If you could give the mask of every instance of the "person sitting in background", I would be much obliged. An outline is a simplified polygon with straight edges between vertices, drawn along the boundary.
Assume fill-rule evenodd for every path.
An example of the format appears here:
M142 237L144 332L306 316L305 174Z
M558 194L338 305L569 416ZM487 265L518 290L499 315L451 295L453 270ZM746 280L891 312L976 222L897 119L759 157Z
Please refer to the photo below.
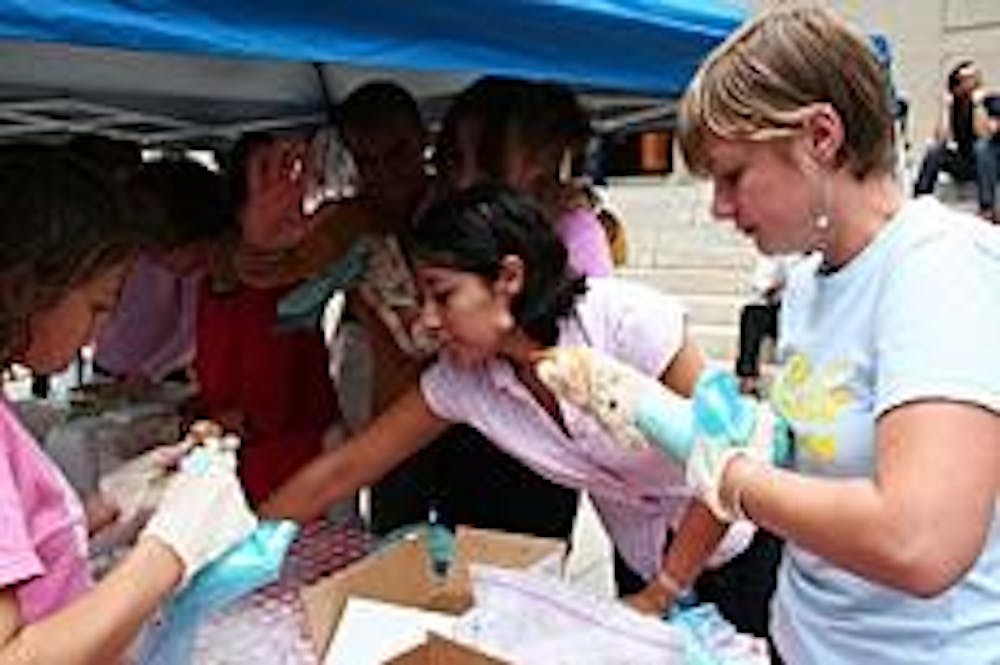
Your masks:
M762 344L765 339L777 340L778 320L782 292L791 266L800 259L799 255L771 257L761 255L758 259L752 281L755 298L741 309L739 332L739 353L735 368L741 391L746 394L757 395L759 391L760 371L759 358Z
M980 216L989 221L997 222L996 189L1000 167L1000 95L990 95L984 86L980 70L972 60L960 62L950 73L935 134L935 143L929 147L924 157L914 189L914 196L933 193L939 172L943 169L960 181L976 180Z

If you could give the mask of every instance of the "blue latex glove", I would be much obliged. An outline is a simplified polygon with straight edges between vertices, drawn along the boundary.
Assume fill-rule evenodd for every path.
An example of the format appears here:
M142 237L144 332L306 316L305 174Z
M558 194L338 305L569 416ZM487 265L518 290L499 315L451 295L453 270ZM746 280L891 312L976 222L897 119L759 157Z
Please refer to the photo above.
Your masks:
M685 642L685 662L691 665L722 665L719 659L712 655L709 644L714 633L716 638L730 634L735 633L735 629L721 616L714 605L707 604L686 608L679 609L669 616L668 622L678 627L683 631Z
M303 283L282 297L277 304L277 315L279 328L286 330L299 329L318 329L324 306L334 292L348 290L360 282L366 273L371 252L371 245L364 238L353 244L344 256L331 263L317 276Z
M614 358L587 347L561 347L545 351L536 368L540 380L558 397L574 404L594 416L616 440L635 449L654 444L679 463L687 462L697 441L707 439L729 446L747 446L756 434L759 405L739 393L735 380L729 373L716 368L706 369L697 381L692 399L683 398L665 387L657 380ZM773 463L782 463L788 456L787 436L782 436L774 451Z
M283 562L292 543L298 534L300 528L292 521L270 521L261 523L251 536L225 553L198 573L184 590L167 605L161 621L150 630L142 644L140 662L149 665L182 665L190 662L197 627L212 613L261 588L278 580Z
M567 400L593 415L616 440L632 447L653 444L685 467L687 484L696 490L719 520L731 521L737 517L738 506L723 506L718 488L728 463L736 455L746 455L768 464L784 464L790 456L790 441L787 425L767 407L740 394L735 380L729 373L716 368L706 369L696 383L691 400L680 397L653 378L616 359L588 347L561 347L544 351L536 369L539 378L557 397Z

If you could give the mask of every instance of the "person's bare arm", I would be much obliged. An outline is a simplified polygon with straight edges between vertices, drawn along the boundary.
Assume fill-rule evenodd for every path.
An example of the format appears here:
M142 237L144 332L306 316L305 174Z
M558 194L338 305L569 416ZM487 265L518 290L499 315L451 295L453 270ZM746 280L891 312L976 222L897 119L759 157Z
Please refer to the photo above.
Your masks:
M663 558L660 570L642 591L626 599L630 605L641 612L660 615L671 607L682 591L692 586L725 534L728 526L717 520L705 504L697 500L692 500L688 507L671 544Z
M652 613L662 613L674 602L679 591L692 585L725 534L728 526L715 518L707 507L700 501L695 500L690 503L678 528L675 537L663 559L660 574L652 580L642 592L631 597L629 603L641 611ZM663 384L676 393L686 396L692 395L698 378L706 368L703 352L691 337L685 334L685 340L660 379Z
M301 469L262 504L258 511L262 517L293 519L300 522L307 522L321 515L326 506L353 493L363 486L376 480L443 432L451 424L432 413L417 384L405 393L365 429L343 446L320 455Z
M877 462L874 478L849 480L818 478L761 466L739 456L725 469L723 496L741 492L741 504L748 516L760 525L843 568L871 580L918 596L931 597L946 590L964 575L980 555L995 511L1000 484L1000 415L977 406L929 400L901 406L882 416L877 423Z
M164 600L181 579L182 563L169 548L155 539L145 538L96 586L63 609L38 622L25 625L22 621L14 588L0 589L0 665L102 665L116 661L135 637L142 624Z
M705 355L686 329L683 342L666 369L660 377L660 382L669 389L680 395L688 397L692 395L698 379L706 367Z

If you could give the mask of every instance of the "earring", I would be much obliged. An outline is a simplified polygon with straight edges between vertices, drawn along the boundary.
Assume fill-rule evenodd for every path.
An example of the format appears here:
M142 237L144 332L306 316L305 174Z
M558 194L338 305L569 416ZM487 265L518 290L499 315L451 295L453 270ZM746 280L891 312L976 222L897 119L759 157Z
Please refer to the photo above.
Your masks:
M817 230L824 232L828 230L831 224L829 216L829 211L831 206L832 192L832 184L830 178L824 178L822 185L821 205L819 213L814 220L814 225Z

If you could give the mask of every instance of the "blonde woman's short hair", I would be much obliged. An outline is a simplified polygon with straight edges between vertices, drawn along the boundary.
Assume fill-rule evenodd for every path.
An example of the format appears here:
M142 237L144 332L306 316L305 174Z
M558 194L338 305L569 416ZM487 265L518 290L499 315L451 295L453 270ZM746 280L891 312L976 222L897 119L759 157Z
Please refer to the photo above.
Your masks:
M807 110L817 103L829 103L839 115L845 128L845 140L837 159L859 179L892 171L893 141L889 83L868 42L830 10L816 4L788 3L775 7L745 24L708 56L693 79L681 103L679 115L679 141L684 159L694 173L708 175L709 166L705 149L709 137L761 141L791 136L799 128Z

